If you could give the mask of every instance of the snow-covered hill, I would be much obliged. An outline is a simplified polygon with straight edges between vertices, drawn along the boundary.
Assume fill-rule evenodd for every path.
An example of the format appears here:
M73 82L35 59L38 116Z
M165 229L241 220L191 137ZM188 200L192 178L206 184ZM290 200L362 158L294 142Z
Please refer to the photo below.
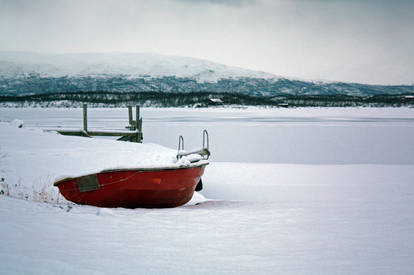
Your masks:
M70 54L46 54L19 52L0 52L0 76L11 77L23 76L32 73L38 74L45 77L80 76L111 76L122 75L134 78L139 77L153 77L158 78L167 76L171 76L194 79L198 82L216 82L220 79L248 77L269 79L277 76L268 73L249 70L216 63L205 60L186 57L172 56L149 53L92 53Z

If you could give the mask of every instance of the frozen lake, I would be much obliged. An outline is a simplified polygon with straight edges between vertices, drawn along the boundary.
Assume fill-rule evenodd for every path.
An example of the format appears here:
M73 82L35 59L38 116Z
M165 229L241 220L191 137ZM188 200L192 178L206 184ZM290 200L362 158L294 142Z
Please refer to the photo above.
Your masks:
M414 164L414 109L406 108L318 108L284 109L163 109L143 108L141 112L143 119L144 142L156 143L176 149L179 135L183 135L185 139L186 149L199 148L202 142L202 129L207 129L210 134L210 145L213 161L315 164ZM0 120L7 121L18 118L24 121L26 126L32 126L44 128L52 128L59 126L66 128L82 128L82 109L13 109L1 108L0 113ZM127 109L88 109L88 128L93 129L123 129L127 124Z
M101 140L62 136L31 129L60 127L82 128L82 109L0 109L0 176L10 187L11 196L0 195L0 274L196 274L413 274L414 240L414 109L307 108L302 109L142 109L144 141L176 148L179 134L185 135L187 149L200 147L202 142L201 132L204 128L209 131L212 160L203 177L204 189L200 193L209 199L196 195L201 202L170 209L109 209L77 205L69 208L65 202L56 202L57 189L52 185L55 174L89 167L83 156L113 159L114 143ZM127 109L89 109L89 129L122 129L127 123ZM26 127L18 129L3 121L22 119Z

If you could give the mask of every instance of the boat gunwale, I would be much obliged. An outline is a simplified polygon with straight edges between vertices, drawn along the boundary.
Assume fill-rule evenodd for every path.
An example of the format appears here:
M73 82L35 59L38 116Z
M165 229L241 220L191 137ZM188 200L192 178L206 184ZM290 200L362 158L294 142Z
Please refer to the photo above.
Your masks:
M171 166L163 167L131 168L126 168L106 169L99 172L92 173L79 176L72 177L68 177L58 180L54 182L53 186L57 186L62 183L66 181L76 179L82 177L101 174L117 172L132 171L140 172L157 171L176 170L193 168L205 166L209 165L209 161L205 160L201 160L186 166L181 166L175 167Z

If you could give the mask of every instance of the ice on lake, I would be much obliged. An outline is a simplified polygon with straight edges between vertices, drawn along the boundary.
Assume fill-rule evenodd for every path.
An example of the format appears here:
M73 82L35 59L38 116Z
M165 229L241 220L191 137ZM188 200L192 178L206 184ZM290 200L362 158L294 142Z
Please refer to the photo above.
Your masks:
M402 108L342 108L266 109L142 109L144 142L159 144L176 149L179 134L184 135L187 149L200 147L202 142L201 129L209 130L212 162L206 169L202 194L188 205L172 209L102 209L94 207L49 203L0 196L0 273L129 274L163 274L167 273L194 274L337 274L410 274L414 272L412 261L414 254L414 184L414 109ZM82 109L0 109L0 121L23 120L25 128L82 127ZM89 127L103 129L123 129L127 122L127 109L89 109ZM14 177L17 185L19 178L18 167L8 161L14 153L1 154L11 148L0 143L0 174ZM45 150L44 160L49 159ZM26 148L29 154L33 148Z
M177 148L179 135L184 135L186 149L199 148L202 142L201 135L203 128L210 132L212 156L212 161L318 164L353 164L364 163L387 164L414 164L414 109L410 108L310 108L288 109L260 109L256 108L240 109L165 109L143 108L141 112L143 119L144 142L156 143L172 148ZM53 128L57 126L68 128L82 128L82 109L5 109L0 110L0 120L12 120L17 118L23 120L26 126L45 128ZM98 129L125 129L128 117L126 108L116 108L112 109L88 109L88 127Z

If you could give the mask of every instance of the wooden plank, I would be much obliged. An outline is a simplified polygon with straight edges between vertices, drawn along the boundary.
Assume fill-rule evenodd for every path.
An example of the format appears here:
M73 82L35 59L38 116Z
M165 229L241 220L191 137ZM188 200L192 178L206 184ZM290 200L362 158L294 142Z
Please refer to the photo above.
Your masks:
M133 135L129 136L122 136L116 140L122 141L126 141L135 142L141 143L142 141L142 133L136 133L138 134L131 136Z
M84 131L82 130L62 130L46 129L48 130L44 130L48 132L55 131L59 133L59 134L73 136L84 136Z
M132 136L137 135L137 132L135 131L128 132L124 131L125 132L120 132L98 131L88 131L88 134L91 136Z
M89 131L86 133L90 136L136 136L138 132L134 131ZM85 136L85 132L82 130L54 130L57 132L63 135L78 136Z

